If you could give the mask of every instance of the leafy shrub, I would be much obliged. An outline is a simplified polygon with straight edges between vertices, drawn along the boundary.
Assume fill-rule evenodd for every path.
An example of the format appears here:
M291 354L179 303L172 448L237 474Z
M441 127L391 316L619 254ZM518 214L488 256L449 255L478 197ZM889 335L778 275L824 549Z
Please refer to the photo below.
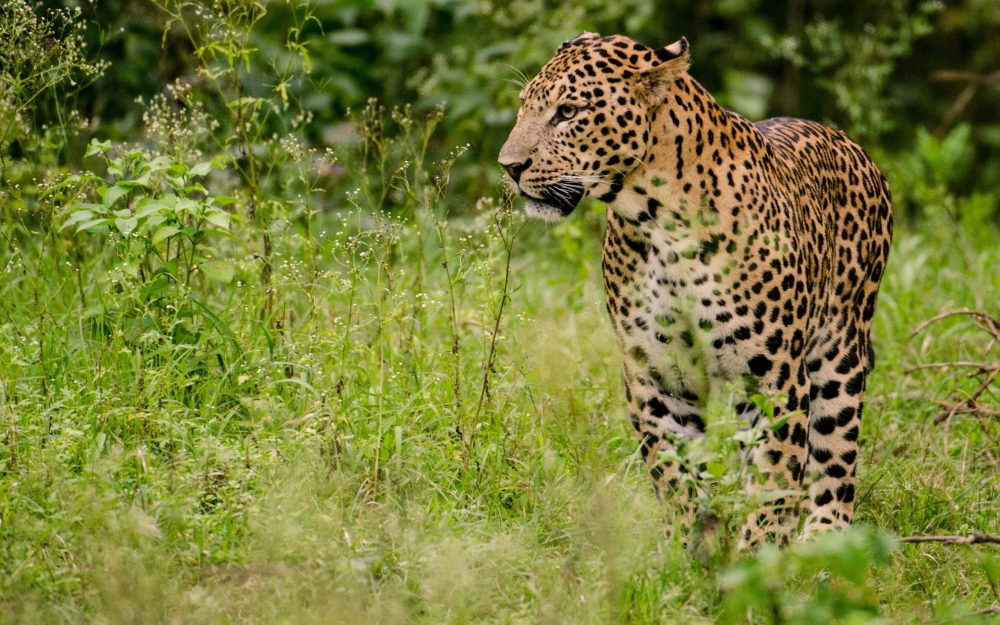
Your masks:
M868 528L855 527L848 531L827 533L809 542L796 544L783 550L770 546L762 548L754 557L741 561L720 576L719 584L723 594L722 610L718 622L724 625L739 622L791 623L805 625L836 622L857 624L878 622L881 613L870 573L872 568L885 565L896 546L895 539Z
M242 243L230 233L230 224L241 217L224 209L236 199L211 195L198 180L223 167L223 158L189 166L166 156L154 157L140 150L127 150L94 140L87 153L105 165L109 181L91 172L69 176L57 187L97 182L98 202L79 202L70 206L61 230L68 228L109 241L114 254L106 279L111 291L85 314L92 329L99 334L120 332L128 348L145 352L144 360L159 354L158 360L175 366L184 361L186 374L192 377L218 363L224 370L240 352L232 343L232 336L207 292L198 283L206 279L228 284L234 279L235 267L218 248L219 241L228 240L242 248ZM195 347L194 357L177 359L177 351L186 352Z
M960 224L964 232L982 245L995 241L998 197L994 192L976 192L967 197L961 197L961 191L975 167L975 149L971 139L971 125L959 124L941 139L922 128L918 128L915 150L899 155L886 170L893 190L894 206L904 221L912 225L923 218L950 224Z

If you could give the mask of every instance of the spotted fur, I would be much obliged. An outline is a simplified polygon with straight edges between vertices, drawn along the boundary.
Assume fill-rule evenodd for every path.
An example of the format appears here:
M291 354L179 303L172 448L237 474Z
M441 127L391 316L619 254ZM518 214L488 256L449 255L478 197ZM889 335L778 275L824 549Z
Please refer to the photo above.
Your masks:
M762 428L762 442L746 454L764 478L748 480L747 493L752 497L781 490L808 490L808 501L785 495L748 516L741 537L743 547L765 540L785 541L799 526L801 508L808 512L803 533L849 525L853 517L858 439L867 376L873 365L870 331L879 285L890 248L892 228L891 199L885 179L864 151L842 133L810 121L782 118L755 123L724 109L687 72L689 57L686 39L656 51L625 37L586 33L564 44L523 91L518 120L498 158L534 215L552 220L569 214L586 195L608 203L603 251L606 301L621 348L629 412L658 493L672 493L682 468L663 457L677 442L704 435L704 407L724 386L746 384L775 399L775 428ZM751 423L767 420L750 403L736 406Z

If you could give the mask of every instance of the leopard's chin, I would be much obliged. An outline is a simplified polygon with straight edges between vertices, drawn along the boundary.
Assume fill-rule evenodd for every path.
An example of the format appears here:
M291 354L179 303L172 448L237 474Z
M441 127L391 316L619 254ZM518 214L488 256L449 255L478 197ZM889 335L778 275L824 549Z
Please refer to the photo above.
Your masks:
M527 216L549 222L553 222L558 221L566 217L570 213L561 211L561 209L533 198L527 198L524 211Z
M543 189L539 192L540 198L521 192L526 199L525 212L529 217L537 218L547 221L555 221L565 218L575 210L585 196L585 189L579 183L559 183L552 187Z

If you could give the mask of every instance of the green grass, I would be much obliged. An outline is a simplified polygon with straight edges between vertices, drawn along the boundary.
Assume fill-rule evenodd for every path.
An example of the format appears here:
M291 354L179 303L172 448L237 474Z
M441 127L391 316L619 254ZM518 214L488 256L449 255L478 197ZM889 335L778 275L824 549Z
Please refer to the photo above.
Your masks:
M269 295L254 283L259 264L247 253L236 263L237 287L196 281L186 299L204 298L207 313L181 319L159 309L156 326L141 326L131 285L115 290L104 273L115 263L102 238L53 234L18 211L23 230L7 229L18 243L0 254L0 568L0 606L3 622L192 623L600 623L711 622L741 589L720 590L720 574L731 566L729 553L691 555L676 534L663 532L670 505L655 500L626 420L615 341L604 311L599 258L601 220L595 211L582 211L556 228L529 222L514 243L508 291L495 344L492 333L503 296L507 253L493 221L492 204L475 217L436 226L422 213L407 221L370 221L350 214L321 216L311 225L315 240L294 220L274 222L275 271ZM977 382L956 371L905 372L919 362L986 359L984 337L968 320L950 319L911 339L920 320L963 306L995 313L1000 294L1000 252L977 247L958 227L940 224L897 234L873 332L878 357L862 429L857 524L899 534L1000 532L999 425L959 414L946 426L932 424L940 401L972 391ZM895 550L862 581L871 611L855 613L849 622L938 623L998 603L993 546L908 546ZM840 583L802 569L774 579L790 615L807 599L834 606ZM801 548L774 557L784 564L799 562ZM848 622L813 610L810 622ZM500 221L508 233L522 222Z

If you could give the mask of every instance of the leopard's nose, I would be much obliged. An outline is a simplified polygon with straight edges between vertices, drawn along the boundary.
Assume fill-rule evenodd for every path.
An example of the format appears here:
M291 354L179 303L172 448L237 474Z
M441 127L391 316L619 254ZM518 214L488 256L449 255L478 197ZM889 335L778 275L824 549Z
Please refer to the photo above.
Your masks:
M501 165L514 182L518 183L521 175L532 163L532 159L528 158L526 161L517 163L501 163Z

